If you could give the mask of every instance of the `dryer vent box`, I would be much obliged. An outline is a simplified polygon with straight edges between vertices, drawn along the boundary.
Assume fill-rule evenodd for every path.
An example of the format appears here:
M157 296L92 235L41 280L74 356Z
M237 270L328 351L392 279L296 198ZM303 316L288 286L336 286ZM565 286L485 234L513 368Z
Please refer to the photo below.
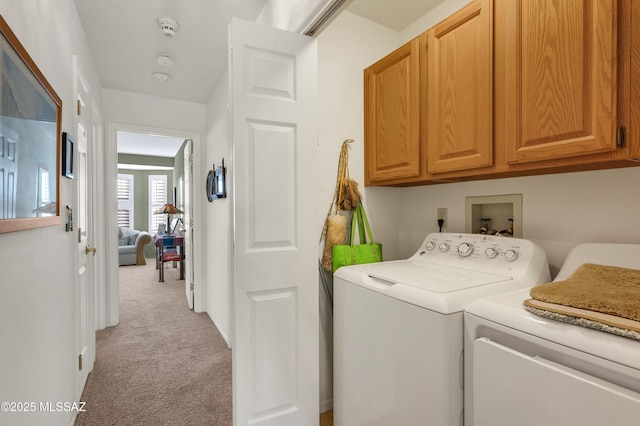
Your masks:
M488 229L499 232L508 229L511 225L509 219L513 219L513 237L522 238L522 194L511 194L509 195L466 197L466 208L465 217L466 219L465 232L470 233L479 233L483 224L482 219L491 219L488 223Z

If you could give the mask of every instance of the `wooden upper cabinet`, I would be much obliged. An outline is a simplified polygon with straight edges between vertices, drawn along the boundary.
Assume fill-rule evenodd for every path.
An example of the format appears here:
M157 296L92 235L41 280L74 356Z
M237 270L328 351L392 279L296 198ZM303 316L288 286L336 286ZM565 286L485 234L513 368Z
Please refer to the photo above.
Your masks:
M417 179L426 167L421 165L422 156L420 125L420 49L426 49L426 42L424 36L420 36L407 43L379 61L364 70L365 153L365 184L368 185L408 178Z
M436 173L471 169L493 165L493 0L475 0L428 31L428 68L427 81L428 115L427 125L428 165L428 173Z
M499 22L506 27L499 29L504 35L504 78L496 79L497 92L504 93L504 115L495 124L504 126L506 163L512 164L579 156L616 150L617 84L617 66L618 0L510 0L500 3L505 17Z

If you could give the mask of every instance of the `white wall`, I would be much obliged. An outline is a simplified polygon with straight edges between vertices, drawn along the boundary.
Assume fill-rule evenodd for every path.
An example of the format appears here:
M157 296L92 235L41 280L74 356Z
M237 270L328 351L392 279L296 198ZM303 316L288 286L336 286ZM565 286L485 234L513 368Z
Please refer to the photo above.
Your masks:
M206 124L206 105L103 88L102 94L103 104L103 117L108 130L105 154L107 208L114 212L117 210L116 190L117 160L116 131L120 129L142 132L152 132L169 136L190 138L194 140L193 147L194 161L193 180L194 242L194 281L196 292L194 307L198 313L205 309L204 268L202 254L205 242L202 236L206 230L203 209L204 180L202 176L202 161L200 161ZM113 299L118 298L117 251L117 243L114 232L114 238L108 241L107 249L112 260L108 264L110 297L114 306ZM114 214L107 216L107 229L116 229L117 225ZM117 324L117 310L112 310L110 325Z
M232 172L233 162L231 156L231 137L229 129L229 114L228 110L229 98L228 87L229 81L228 74L225 74L207 105L207 120L206 143L203 176L214 166L218 167L224 157L226 169L227 189L228 197L224 199L217 199L212 202L205 202L204 208L206 224L206 247L204 252L206 269L206 309L208 314L229 345L230 330L229 319L230 310L229 289L231 263L231 234L232 230L231 217L233 192L232 187Z
M523 194L523 237L539 243L547 252L553 275L555 275L572 247L581 242L640 243L640 229L637 225L640 214L640 198L637 191L637 184L640 180L640 168L633 168L561 174L448 184L401 189L400 244L401 248L400 255L406 257L414 253L426 234L437 231L436 210L439 206L448 208L449 227L443 231L452 232L464 232L465 222L465 197L482 195Z
M74 260L76 248L74 232L65 232L62 225L0 235L0 401L71 402L76 400L75 376L78 360L75 349ZM100 86L90 52L72 0L1 0L0 12L11 28L63 102L62 131L74 132L72 104L74 106L72 55L76 54L92 90L92 96L100 103ZM0 413L0 424L25 425L69 425L74 414L69 412ZM76 181L62 178L60 205L76 206Z
M319 152L319 169L318 217L317 234L319 239L334 194L340 149L344 140L349 138L356 139L350 146L349 169L351 178L359 183L375 238L384 243L383 252L386 257L395 257L397 253L398 222L395 218L397 212L379 204L387 202L397 206L400 194L397 190L386 188L364 189L363 115L363 69L370 65L402 44L399 33L348 12L343 12L317 37L318 45ZM332 408L332 374L333 328L331 305L320 283L320 412Z

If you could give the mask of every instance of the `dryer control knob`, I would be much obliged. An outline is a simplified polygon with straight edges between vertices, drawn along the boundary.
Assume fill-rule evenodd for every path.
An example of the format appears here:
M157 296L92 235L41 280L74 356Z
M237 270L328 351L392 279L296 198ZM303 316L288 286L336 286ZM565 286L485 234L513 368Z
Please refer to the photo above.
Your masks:
M426 249L430 251L434 249L435 247L435 243L432 241L430 241L426 243Z
M494 248L488 248L485 250L485 254L488 258L492 259L496 257L498 253L498 251Z
M466 257L470 256L473 252L473 246L467 243L463 243L459 245L458 244L457 250L459 257Z
M444 252L448 251L449 247L450 246L446 243L441 243L438 247L441 252Z
M518 254L515 250L511 249L506 251L505 252L505 259L508 261L514 261L518 258Z

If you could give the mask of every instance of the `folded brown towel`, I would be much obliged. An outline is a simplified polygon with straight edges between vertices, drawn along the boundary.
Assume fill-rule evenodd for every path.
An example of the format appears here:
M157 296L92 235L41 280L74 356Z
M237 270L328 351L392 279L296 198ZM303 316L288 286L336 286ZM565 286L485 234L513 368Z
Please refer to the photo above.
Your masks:
M633 320L640 321L640 270L593 264L582 264L568 279L534 287L529 291L532 298L540 301L603 313Z
M559 305L542 302L532 299L524 300L524 308L528 311L536 315L553 320L558 321L602 331L640 341L640 322L606 314Z

